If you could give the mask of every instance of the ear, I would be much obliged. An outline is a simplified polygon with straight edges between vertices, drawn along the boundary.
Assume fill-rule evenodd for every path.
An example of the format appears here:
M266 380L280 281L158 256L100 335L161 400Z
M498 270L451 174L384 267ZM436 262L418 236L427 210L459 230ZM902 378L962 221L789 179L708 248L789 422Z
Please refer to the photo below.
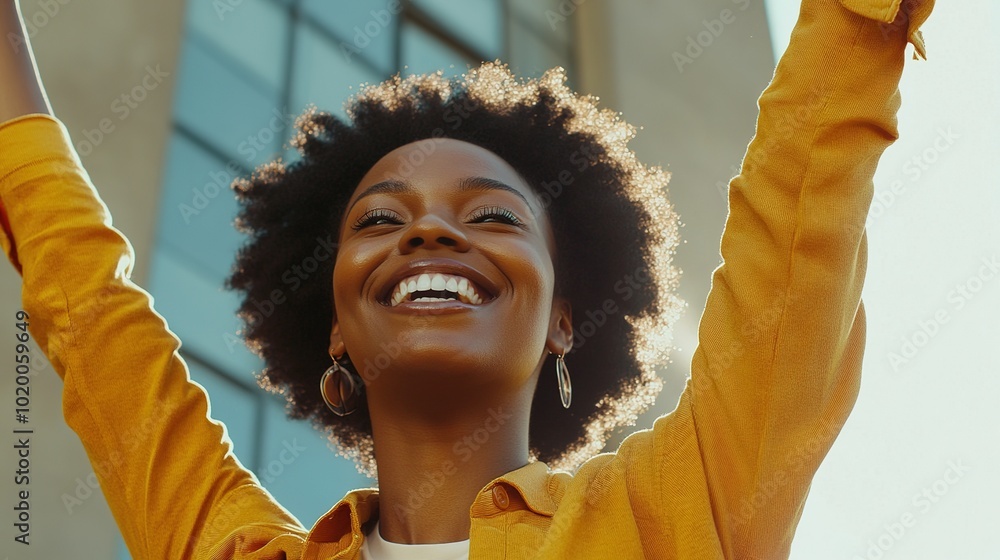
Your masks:
M330 340L329 353L333 356L342 356L346 351L346 347L343 341L339 328L339 324L335 317L330 335Z
M572 348L573 342L572 310L570 302L564 297L553 297L553 301L546 347L549 352L558 355L568 354Z

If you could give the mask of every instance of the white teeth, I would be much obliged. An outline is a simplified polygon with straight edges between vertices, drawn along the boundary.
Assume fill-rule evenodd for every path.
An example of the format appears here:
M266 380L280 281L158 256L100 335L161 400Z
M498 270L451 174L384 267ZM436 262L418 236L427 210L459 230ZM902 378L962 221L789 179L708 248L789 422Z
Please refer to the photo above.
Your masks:
M474 284L462 276L437 273L423 273L400 280L390 299L390 303L393 307L411 299L413 292L430 290L450 292L457 297L446 298L423 296L411 301L427 302L450 301L456 300L475 305L483 304L483 298L476 291Z

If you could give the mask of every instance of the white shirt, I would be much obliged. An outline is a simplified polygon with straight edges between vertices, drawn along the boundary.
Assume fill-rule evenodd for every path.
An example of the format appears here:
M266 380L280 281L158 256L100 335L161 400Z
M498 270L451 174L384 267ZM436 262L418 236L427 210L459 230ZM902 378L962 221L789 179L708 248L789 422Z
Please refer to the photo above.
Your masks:
M360 560L469 560L470 539L454 542L427 544L406 544L390 542L383 539L379 531L379 525L377 521L375 526L366 536L360 550Z

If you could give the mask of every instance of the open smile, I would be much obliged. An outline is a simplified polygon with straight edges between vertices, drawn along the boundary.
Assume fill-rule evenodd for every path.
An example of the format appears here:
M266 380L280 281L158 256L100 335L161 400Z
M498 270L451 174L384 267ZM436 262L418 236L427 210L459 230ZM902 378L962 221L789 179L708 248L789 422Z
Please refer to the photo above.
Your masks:
M474 269L451 259L433 259L407 263L394 274L392 280L383 288L379 303L392 308L416 308L437 309L454 308L458 309L482 306L492 301L498 290L490 280Z

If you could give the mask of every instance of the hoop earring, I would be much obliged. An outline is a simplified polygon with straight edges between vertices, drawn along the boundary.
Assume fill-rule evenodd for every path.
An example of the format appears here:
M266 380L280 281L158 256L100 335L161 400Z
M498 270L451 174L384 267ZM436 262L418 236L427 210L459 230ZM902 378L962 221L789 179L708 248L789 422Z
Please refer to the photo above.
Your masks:
M564 359L564 354L558 354L556 360L556 369L560 398L563 407L567 409L571 406L572 390L569 372Z
M341 417L349 415L357 410L359 401L363 393L363 384L357 375L339 363L337 359L331 355L334 363L323 374L320 381L320 392L327 406L336 414ZM339 397L339 403L332 402L327 393L328 389L332 389ZM349 364L349 359L344 360Z

